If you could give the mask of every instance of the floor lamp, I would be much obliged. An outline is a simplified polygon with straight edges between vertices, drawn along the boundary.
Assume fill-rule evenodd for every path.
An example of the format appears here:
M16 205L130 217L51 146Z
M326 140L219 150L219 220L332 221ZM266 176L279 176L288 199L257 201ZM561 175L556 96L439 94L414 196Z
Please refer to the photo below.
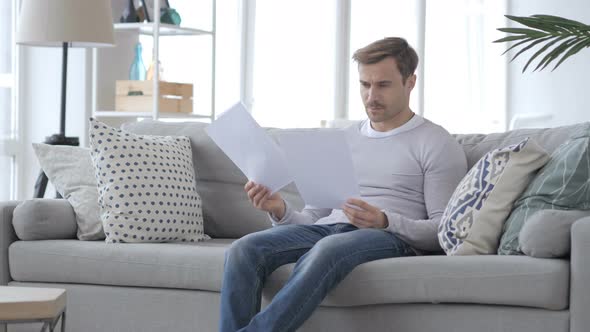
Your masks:
M63 55L62 60L60 122L59 133L46 138L44 143L54 145L64 145L79 146L79 137L66 137L66 118L67 60L69 47L75 47L88 48L114 46L114 38L113 23L110 0L23 0L19 17L16 43L23 45L49 47L61 47ZM34 197L43 198L47 184L47 178L42 170L35 185Z

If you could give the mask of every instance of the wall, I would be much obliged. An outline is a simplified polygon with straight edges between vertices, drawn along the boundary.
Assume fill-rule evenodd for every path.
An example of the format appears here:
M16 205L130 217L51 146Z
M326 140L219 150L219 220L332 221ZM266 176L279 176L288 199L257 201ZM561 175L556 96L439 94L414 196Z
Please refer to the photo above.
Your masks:
M547 115L547 119L521 122L517 127L560 126L590 120L590 95L587 90L590 85L590 48L586 48L562 63L559 68L552 72L549 65L543 72L531 72L529 68L525 74L520 72L528 59L533 53L526 52L508 66L508 120L517 114ZM590 24L590 0L566 0L562 1L546 0L513 0L508 3L508 14L519 16L527 16L535 14L544 14L560 16Z

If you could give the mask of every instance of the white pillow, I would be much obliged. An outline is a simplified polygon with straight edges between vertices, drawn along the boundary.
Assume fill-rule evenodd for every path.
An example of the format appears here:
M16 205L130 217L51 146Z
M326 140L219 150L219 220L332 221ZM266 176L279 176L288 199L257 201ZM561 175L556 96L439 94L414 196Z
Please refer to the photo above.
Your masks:
M90 119L90 139L92 159L98 184L99 202L103 226L107 243L122 242L152 242L185 241L192 242L208 239L203 230L201 199L197 193L190 141L187 137L137 135L120 130Z
M502 231L503 224L512 209L513 204L527 186L537 171L548 162L549 156L538 144L531 139L527 138L519 143L490 151L477 162L459 184L451 198L443 214L439 228L438 236L441 247L450 255L496 254Z
M58 192L71 204L75 212L78 229L77 234L78 239L83 240L100 240L105 238L100 216L98 201L98 191L89 149L72 146L62 146L33 143L33 148L39 161L41 167Z

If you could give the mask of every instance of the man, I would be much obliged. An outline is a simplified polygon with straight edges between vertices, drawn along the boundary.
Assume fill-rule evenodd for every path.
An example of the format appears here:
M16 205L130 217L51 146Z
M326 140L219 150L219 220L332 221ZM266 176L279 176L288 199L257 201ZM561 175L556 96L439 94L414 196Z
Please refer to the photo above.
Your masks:
M244 187L253 206L269 213L274 227L260 232L250 234L236 241L227 252L221 298L221 312L220 331L295 331L312 313L328 293L351 271L359 264L380 259L413 255L440 250L437 238L438 225L446 205L457 184L466 173L467 163L462 147L443 128L413 113L409 107L409 98L416 81L417 54L403 38L385 38L358 50L352 58L358 63L361 95L368 119L346 129L360 189L362 199L349 199L342 209L320 209L306 206L302 212L295 211L276 193L271 195L268 189L250 181ZM261 292L266 278L280 265L296 262L292 275L268 306L260 312Z

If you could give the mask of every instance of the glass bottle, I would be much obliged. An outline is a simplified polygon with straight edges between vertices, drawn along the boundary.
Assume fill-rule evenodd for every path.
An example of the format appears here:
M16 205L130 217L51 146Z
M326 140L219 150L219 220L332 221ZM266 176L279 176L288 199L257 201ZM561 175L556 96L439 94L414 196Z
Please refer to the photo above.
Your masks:
M129 75L129 80L146 80L146 71L145 66L142 59L142 45L138 42L135 47L135 56L130 68Z

